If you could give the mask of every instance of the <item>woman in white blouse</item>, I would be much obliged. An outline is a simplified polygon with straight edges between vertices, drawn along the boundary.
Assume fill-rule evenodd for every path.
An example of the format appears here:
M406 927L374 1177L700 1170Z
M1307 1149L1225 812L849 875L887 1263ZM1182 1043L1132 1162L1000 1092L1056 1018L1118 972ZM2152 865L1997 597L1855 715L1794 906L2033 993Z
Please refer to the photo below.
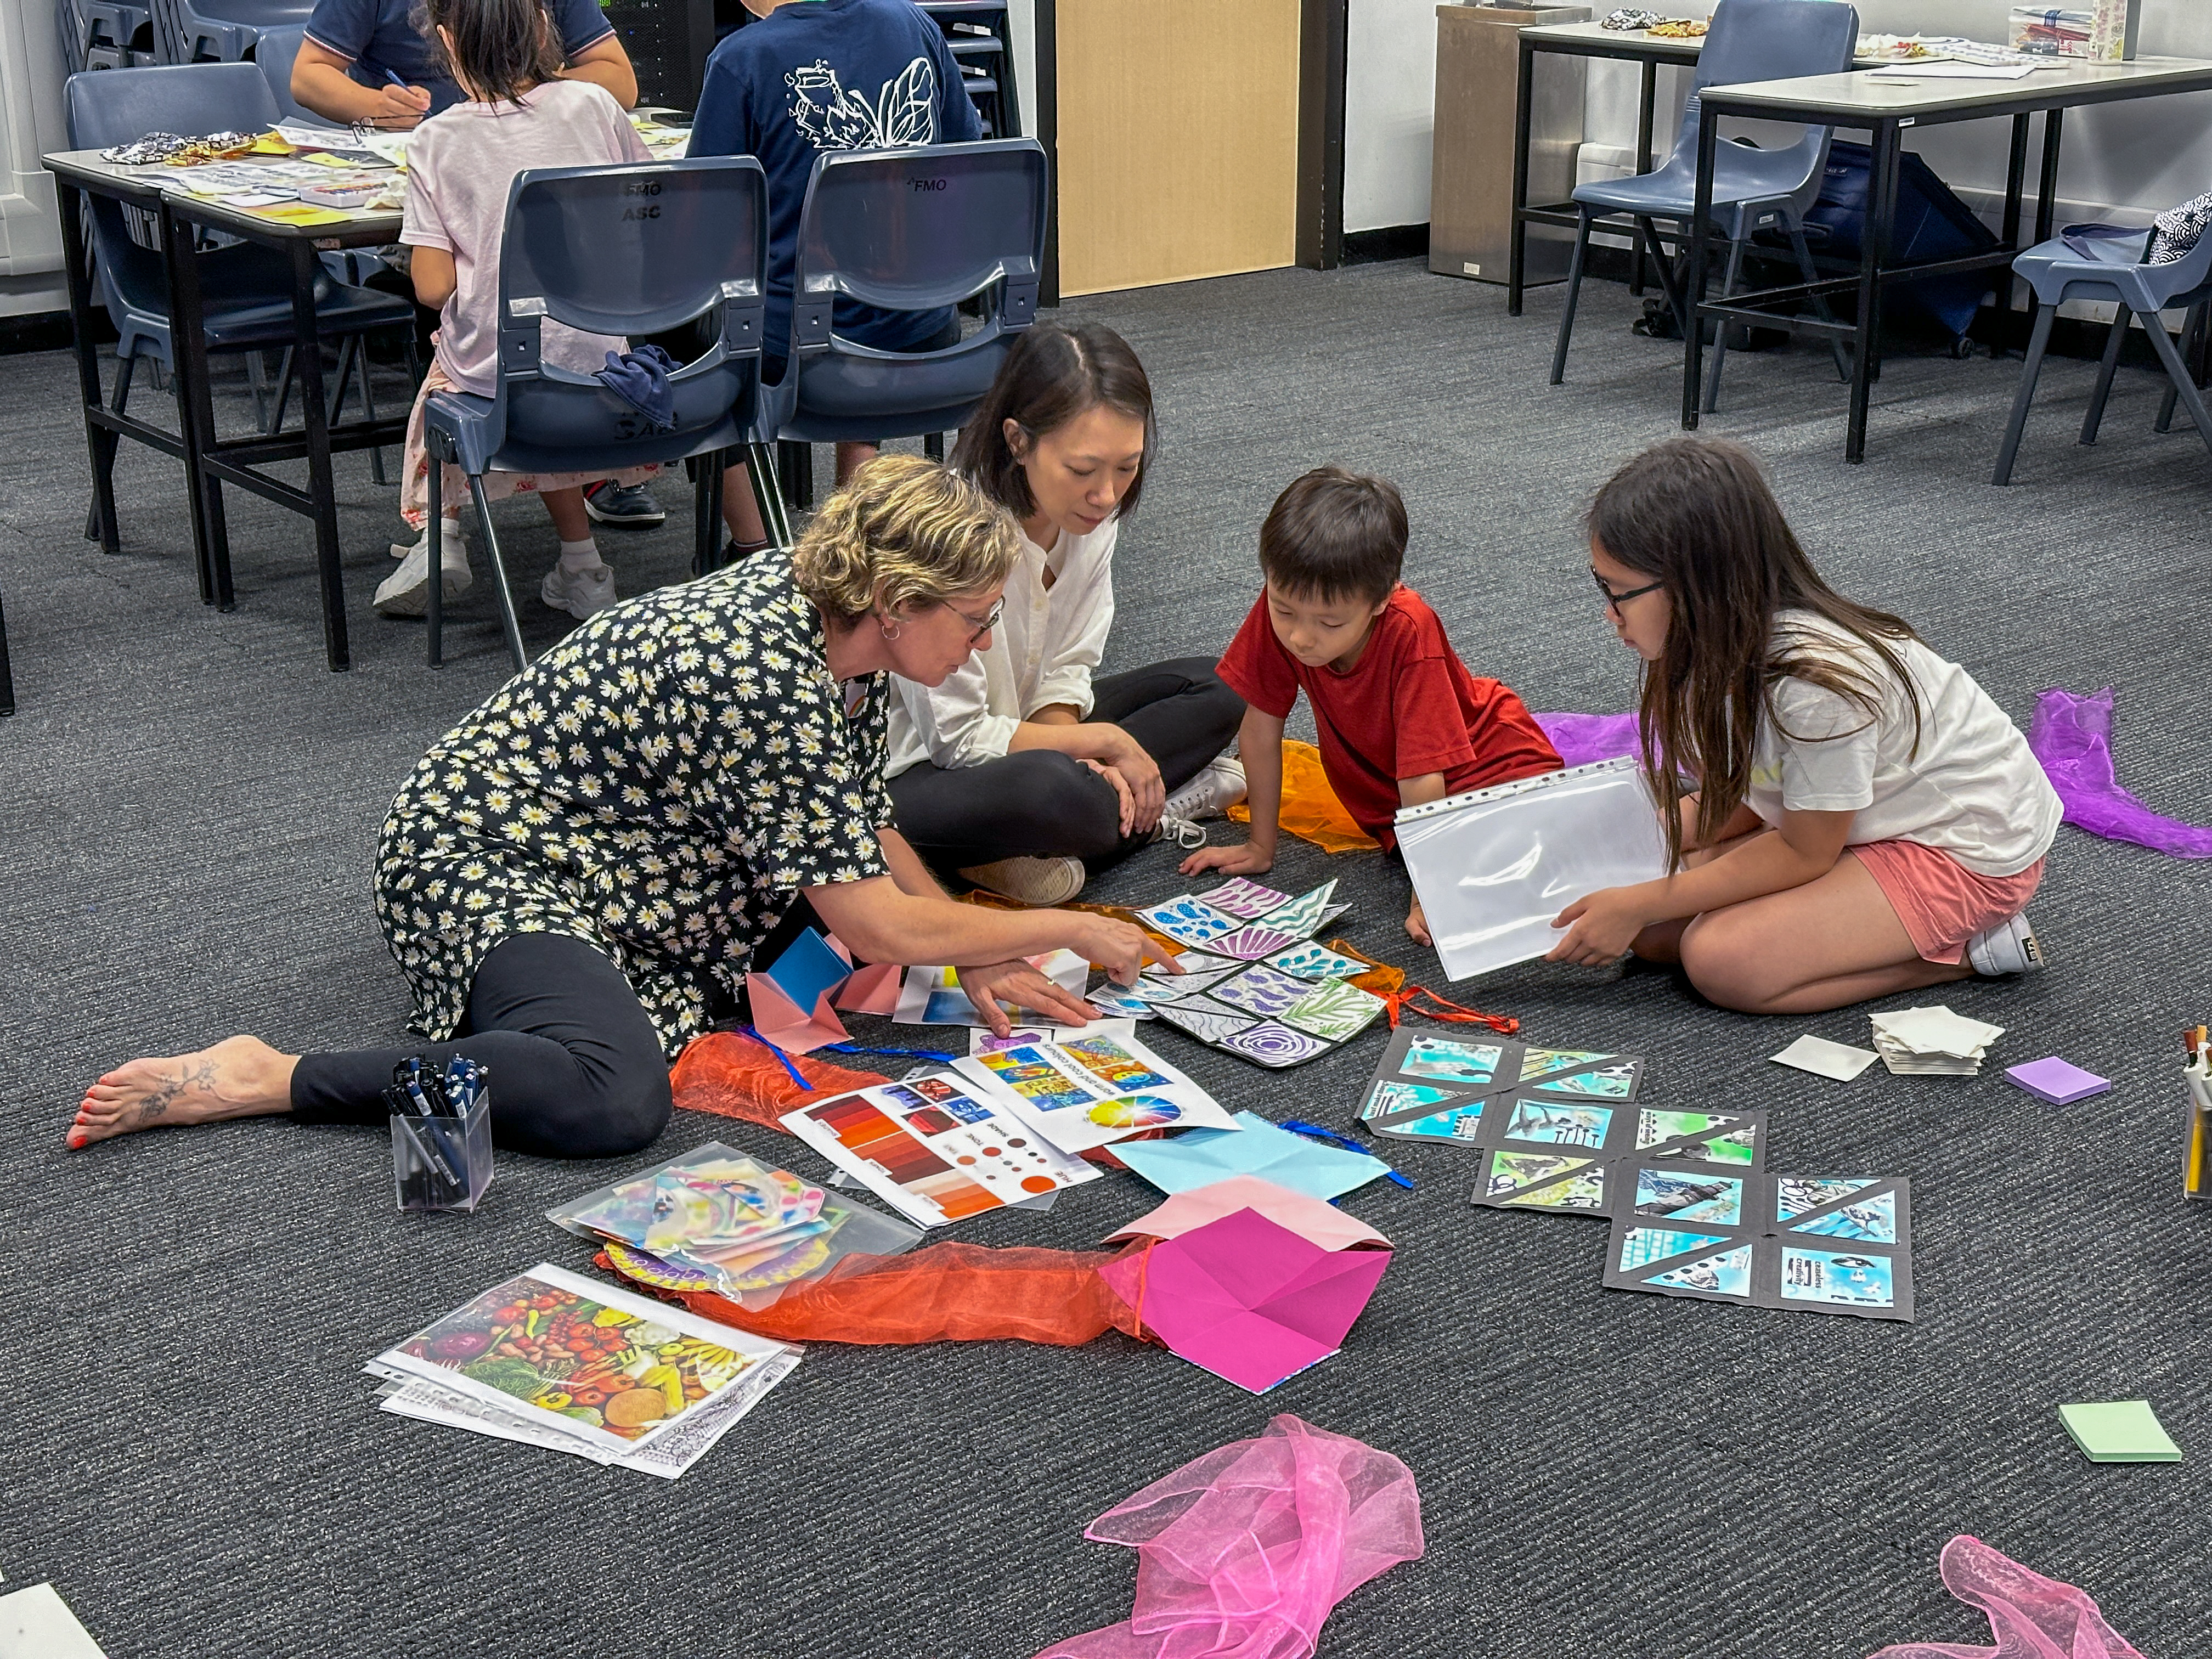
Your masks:
M958 441L951 464L1012 511L1024 537L988 647L936 688L895 679L887 772L899 830L926 859L993 891L1036 905L1061 904L1079 892L1087 872L1170 832L1194 843L1204 837L1189 822L1243 798L1242 767L1219 757L1235 734L1244 704L1217 678L1212 656L1180 659L1095 679L1114 616L1111 564L1120 525L1136 505L1155 441L1151 387L1135 354L1115 331L1093 323L1035 325L1024 333Z

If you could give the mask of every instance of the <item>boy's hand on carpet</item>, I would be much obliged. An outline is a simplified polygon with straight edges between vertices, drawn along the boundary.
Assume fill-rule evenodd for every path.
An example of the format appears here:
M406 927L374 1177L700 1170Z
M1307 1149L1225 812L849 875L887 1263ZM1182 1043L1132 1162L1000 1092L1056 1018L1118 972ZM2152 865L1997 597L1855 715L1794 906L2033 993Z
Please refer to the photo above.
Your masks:
M1407 932L1414 941L1425 946L1433 946L1433 942L1419 899L1416 896L1412 901L1405 925Z
M1257 875L1265 873L1272 868L1272 853L1260 851L1249 842L1241 846L1214 846L1197 851L1183 860L1179 866L1180 872L1190 877L1212 870L1226 875Z

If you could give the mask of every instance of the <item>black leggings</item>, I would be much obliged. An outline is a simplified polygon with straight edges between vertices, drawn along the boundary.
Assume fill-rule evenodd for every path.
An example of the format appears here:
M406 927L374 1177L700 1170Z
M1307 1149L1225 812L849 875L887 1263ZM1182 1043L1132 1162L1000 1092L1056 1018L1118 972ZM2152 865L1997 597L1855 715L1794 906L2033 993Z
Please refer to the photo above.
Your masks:
M971 767L946 769L922 762L889 781L897 829L924 858L941 868L959 869L1015 856L1073 856L1099 868L1148 843L1150 836L1122 837L1119 826L1119 799L1112 785L1081 763L1054 750L1024 750ZM1119 725L1139 743L1159 767L1168 794L1187 783L1229 745L1246 706L1215 674L1212 658L1179 659L1097 680L1090 720Z
M502 1149L553 1158L599 1158L635 1152L653 1143L670 1120L672 1103L669 1069L659 1035L623 974L604 953L580 939L552 933L525 933L505 939L484 957L472 982L463 1033L453 1040L387 1049L304 1055L291 1083L292 1116L305 1123L384 1123L388 1112L381 1094L398 1061L414 1055L441 1062L458 1053L479 1062L488 1070L495 1139Z

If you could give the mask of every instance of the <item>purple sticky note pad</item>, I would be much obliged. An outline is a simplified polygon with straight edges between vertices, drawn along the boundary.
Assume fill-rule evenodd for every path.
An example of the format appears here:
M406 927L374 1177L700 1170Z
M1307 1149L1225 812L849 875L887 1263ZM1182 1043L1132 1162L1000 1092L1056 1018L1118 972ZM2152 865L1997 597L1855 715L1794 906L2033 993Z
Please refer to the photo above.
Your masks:
M2007 1069L2006 1077L2051 1104L2066 1104L2112 1089L2112 1082L2054 1056Z

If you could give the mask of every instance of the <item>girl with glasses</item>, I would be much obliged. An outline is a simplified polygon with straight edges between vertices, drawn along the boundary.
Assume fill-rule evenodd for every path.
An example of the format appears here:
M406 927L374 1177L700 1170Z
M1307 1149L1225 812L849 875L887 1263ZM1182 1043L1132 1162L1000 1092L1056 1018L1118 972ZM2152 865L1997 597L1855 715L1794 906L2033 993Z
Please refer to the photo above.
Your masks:
M1813 568L1750 453L1728 442L1686 438L1664 441L1625 465L1599 492L1587 516L1592 570L1616 633L1644 662L1641 709L1644 769L1662 809L1674 872L1661 880L1595 893L1563 911L1554 959L1599 966L1630 950L1654 962L1680 963L1696 988L1716 1004L1748 1012L1810 1012L1969 977L2039 969L2044 955L2025 914L2061 817L2061 803L2019 730L1964 669L1936 654L1904 620L1843 598Z

